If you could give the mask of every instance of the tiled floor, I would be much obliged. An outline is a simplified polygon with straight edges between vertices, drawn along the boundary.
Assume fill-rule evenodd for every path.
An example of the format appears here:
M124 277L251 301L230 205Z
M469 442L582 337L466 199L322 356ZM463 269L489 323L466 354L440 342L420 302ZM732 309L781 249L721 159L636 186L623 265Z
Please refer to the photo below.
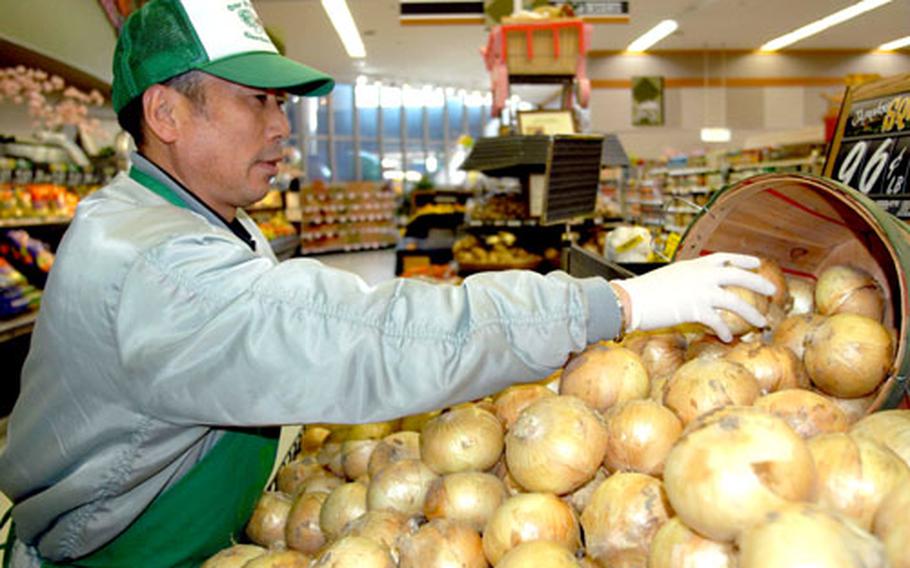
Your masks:
M394 277L395 259L395 250L384 250L319 256L315 258L328 265L359 274L368 284L375 284ZM283 428L279 448L279 459L284 456L294 439L299 427L290 426ZM0 492L0 518L10 506L10 501ZM5 445L6 424L5 419L0 419L0 449ZM5 542L7 530L3 529L0 533L0 543ZM0 563L3 558L3 553L0 549Z

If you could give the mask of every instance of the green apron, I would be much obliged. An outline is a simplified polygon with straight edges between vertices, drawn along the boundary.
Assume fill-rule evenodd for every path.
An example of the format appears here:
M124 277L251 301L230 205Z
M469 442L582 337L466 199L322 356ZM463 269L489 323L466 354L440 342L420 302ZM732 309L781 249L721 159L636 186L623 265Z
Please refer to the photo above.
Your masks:
M100 549L69 564L56 564L45 561L41 566L48 568L62 567L187 568L199 566L209 557L238 540L267 482L276 458L280 428L227 431L209 452L183 477L153 501L147 509L121 534ZM185 207L183 201L167 187L149 176L133 168L129 176L177 206ZM12 525L8 544L13 542L14 529ZM4 566L8 564L10 550L6 550Z

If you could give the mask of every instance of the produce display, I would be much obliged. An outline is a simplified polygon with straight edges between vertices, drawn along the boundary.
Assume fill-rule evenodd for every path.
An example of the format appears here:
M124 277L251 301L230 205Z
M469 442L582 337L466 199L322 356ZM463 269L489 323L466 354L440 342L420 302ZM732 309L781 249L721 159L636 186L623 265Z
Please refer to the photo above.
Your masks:
M910 410L868 412L875 391L894 367L895 338L883 322L881 291L874 279L855 277L855 267L833 266L818 277L834 287L811 289L812 304L825 312L808 312L804 286L792 286L781 274L775 281L786 290L770 299L750 298L761 310L782 312L767 329L741 328L732 345L722 344L700 325L628 335L621 343L601 342L572 357L562 370L538 382L513 386L489 398L387 422L362 425L307 425L301 430L298 456L278 469L277 490L264 492L245 530L253 544L238 544L211 557L206 568L231 566L482 567L804 567L910 568L906 545L910 527Z
M501 231L496 234L483 237L470 234L458 239L453 246L454 258L462 268L479 270L509 268L534 268L544 259L539 255L529 252L516 244L517 238L512 232Z

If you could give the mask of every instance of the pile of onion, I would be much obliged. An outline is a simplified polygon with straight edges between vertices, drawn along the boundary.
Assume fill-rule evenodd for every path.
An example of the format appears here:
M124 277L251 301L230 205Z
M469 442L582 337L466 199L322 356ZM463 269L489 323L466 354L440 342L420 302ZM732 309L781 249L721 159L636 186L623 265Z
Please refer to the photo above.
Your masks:
M270 550L263 555L254 558L243 565L243 568L309 568L311 563L311 557L298 551L278 548Z
M547 541L538 540L522 543L512 549L496 564L496 568L578 568L579 564L574 555L559 544Z
M420 459L420 433L412 431L401 431L385 437L377 444L370 457L367 472L370 477L374 476L382 469L391 463L405 459Z
M424 514L428 519L443 518L464 522L475 530L481 532L491 516L509 495L502 481L492 473L474 472L459 472L445 475L434 480L430 486L425 499Z
M844 412L849 425L854 424L866 416L877 396L877 391L865 397L857 398L840 398L832 396L822 392L818 393L825 397Z
M347 440L341 445L342 466L345 477L350 480L354 480L368 474L368 465L373 451L380 442L372 439L364 440Z
M849 424L846 414L828 398L814 392L803 389L786 389L766 395L755 401L754 407L764 410L785 420L792 429L803 439L809 439L817 435L827 433L843 432L847 430Z
M910 554L907 554L907 544L910 540L910 489L910 484L906 483L894 490L882 504L874 520L874 534L880 538L885 546L886 552L891 563L891 568L910 568Z
M815 462L818 482L818 503L851 518L863 529L871 531L873 519L881 504L891 491L897 487L910 483L910 469L892 452L885 447L869 439L861 437L855 438L843 433L835 433L818 436L809 441L808 445Z
M829 317L814 328L806 338L804 360L806 370L812 382L825 393L844 398L856 398L871 394L887 376L892 366L894 354L894 343L891 335L883 325L868 317L847 313L841 313Z
M580 545L580 529L576 518L571 508L557 497L549 493L524 493L509 498L497 509L484 529L482 540L485 554L491 564L496 565L507 552L521 543L536 540L546 540L556 543L574 554Z
M736 339L730 344L723 342L714 335L704 334L691 340L688 345L685 352L685 360L690 361L697 358L708 359L723 358L737 343Z
M623 565L646 565L652 540L656 532L673 514L659 479L638 473L616 473L604 481L595 492L590 502L581 515L581 522L584 532L587 553L604 566Z
M869 274L861 269L845 265L835 265L826 269L819 274L815 290L815 303L818 312L823 315L830 315L848 313L860 315L870 318L878 322L882 321L884 310L884 295L877 281Z
M810 281L794 277L787 277L787 282L789 291L791 298L791 306L787 313L790 316L813 313L815 310L815 302L814 298L815 290L815 285Z
M387 547L366 537L354 536L345 536L332 544L322 552L310 568L396 568L396 563Z
M814 505L802 503L790 505L770 513L759 523L743 532L739 541L740 554L739 568L791 567L806 566L884 568L888 566L882 543L847 519L835 513Z
M323 467L312 457L306 457L301 459L297 459L280 467L276 476L278 490L289 495L294 495L298 493L306 479L313 475L317 474L324 473Z
M738 297L756 309L760 314L765 315L768 313L770 302L768 297L753 291L749 289L736 286L731 286L724 288L729 292ZM720 309L719 312L721 318L728 327L734 336L740 336L749 333L755 329L750 323L732 311ZM708 331L713 334L713 329Z
M719 542L703 537L689 528L677 517L673 517L659 528L651 543L650 552L647 564L648 568L734 568L736 564L736 553L732 544Z
M506 436L506 462L510 473L519 484L529 491L548 491L559 495L571 492L591 479L604 459L607 442L607 431L602 418L578 398L561 395L553 397L542 398L523 411Z
M388 510L368 511L360 517L347 524L341 536L356 536L368 538L387 547L397 563L398 555L397 543L402 536L412 533L417 527L416 519L411 519L400 513Z
M566 366L560 380L559 394L576 396L594 409L603 412L615 404L634 399L644 398L648 396L650 385L648 374L639 356L631 350L621 347L608 347L596 344L587 348L584 352L570 360Z
M611 408L605 416L608 440L604 463L610 471L633 471L656 476L662 475L665 460L670 450L682 433L682 423L672 411L652 400L632 400Z
M541 398L549 397L556 395L553 391L544 385L534 383L514 385L504 390L494 398L494 413L500 420L506 430L510 428L523 410Z
M783 420L757 409L747 408L726 408L709 415L694 423L669 454L664 470L664 486L672 507L685 524L708 538L719 541L731 541L744 529L760 521L766 514L792 502L812 500L815 489L815 475L813 459L806 444Z
M299 435L300 449L300 453L304 455L315 453L319 450L332 431L331 426L327 425L314 424L303 426Z
M772 335L771 342L774 345L788 348L801 361L803 357L805 340L810 331L816 326L826 319L818 314L810 313L809 314L795 315L788 317L775 328Z
M604 466L598 469L593 478L573 492L562 497L563 500L571 506L576 513L580 514L587 507L591 500L594 493L610 474Z
M851 427L850 434L856 437L860 436L869 438L887 447L896 454L910 467L910 410L902 409L876 412L865 417Z
M237 544L227 548L223 549L208 559L203 563L201 568L242 568L249 561L265 554L268 550L257 545Z
M347 523L363 515L367 510L366 498L367 494L367 487L360 482L350 482L342 485L334 489L325 500L321 508L319 521L321 529L329 541L335 540L341 533Z
M468 568L486 568L488 565L485 557L481 538L478 532L464 522L448 519L434 519L425 524L413 534L403 536L398 544L400 568L447 568L451 567Z
M464 471L483 471L489 469L498 461L503 449L503 426L493 414L474 405L467 405L450 410L432 419L425 425L420 438L420 454L422 461L437 473L442 474Z
M277 546L285 546L285 526L293 503L291 497L281 492L267 491L261 495L248 522L245 530L247 535L253 543L266 547Z
M763 395L778 390L810 386L806 376L801 362L791 350L783 346L765 345L761 343L741 343L735 347L724 357L728 360L740 364L748 370L757 381Z
M298 489L297 494L312 492L324 492L329 493L335 488L341 485L345 482L343 478L323 469L313 473L304 479Z
M298 495L294 500L287 519L285 529L285 542L288 547L309 554L317 552L326 542L326 537L320 525L320 514L323 504L329 494L324 492L311 492Z
M400 431L406 431L421 432L424 426L428 421L442 413L441 409L407 416L402 418L400 424Z
M716 409L733 405L750 405L760 396L760 388L758 382L746 368L736 363L723 359L709 359L697 358L688 362L678 369L665 387L663 404L674 411L685 426L699 416Z
M375 477L371 478L367 493L367 506L369 510L390 510L399 512L409 517L422 514L425 497L431 483L438 475L420 460L402 460L393 463L381 470Z
M792 302L788 280L778 264L769 258L761 257L760 262L760 266L756 269L756 273L768 280L775 286L775 292L769 299L770 304L779 308L785 312L790 309Z
M673 331L661 331L663 332L634 333L623 339L622 346L631 350L640 356L640 357L650 378L672 375L685 361L685 355L687 344L685 337L681 333Z

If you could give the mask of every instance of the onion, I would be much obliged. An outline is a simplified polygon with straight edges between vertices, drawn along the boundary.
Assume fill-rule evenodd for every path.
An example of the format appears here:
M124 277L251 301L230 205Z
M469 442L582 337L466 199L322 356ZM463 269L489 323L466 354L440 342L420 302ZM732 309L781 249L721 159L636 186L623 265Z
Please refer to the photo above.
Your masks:
M509 387L494 398L494 413L500 420L506 430L510 428L521 412L531 404L541 398L554 396L554 392L545 386L538 384L522 384Z
M715 359L723 357L738 343L736 339L731 343L724 343L714 335L702 335L701 337L693 340L689 343L685 353L685 360L690 361L697 358L708 359Z
M488 564L484 555L481 537L476 530L465 523L449 519L435 519L423 525L417 532L403 537L399 543L400 568L447 568L451 567L468 568L486 568Z
M376 440L369 439L367 440L349 440L344 442L341 448L343 474L348 478L354 480L368 473L368 465L371 455L375 448L380 442Z
M403 431L388 435L379 442L373 451L369 460L367 473L371 476L375 476L383 468L391 463L405 459L420 459L420 433L412 431Z
M491 564L496 565L507 552L521 543L536 540L544 540L556 543L574 554L580 545L580 529L574 514L569 506L550 493L526 493L511 497L498 508L484 529L483 538L483 548L486 556Z
M684 426L701 415L721 407L733 405L751 405L760 394L760 388L758 382L746 368L736 363L722 359L704 359L698 358L688 362L678 369L665 387L663 403L677 414Z
M255 545L241 544L237 544L222 550L208 559L203 563L201 568L242 568L249 561L266 553L266 549Z
M841 432L847 431L848 421L844 412L828 399L814 392L802 389L786 389L764 396L755 401L754 407L764 410L783 419L802 439L809 439L819 434Z
M306 457L304 458L295 460L280 467L277 473L277 486L278 490L289 495L296 495L305 481L311 476L324 471L323 467L312 457Z
M877 395L875 392L865 397L859 398L840 398L831 396L819 391L819 393L843 411L847 419L848 424L852 425L861 419L866 415Z
M818 503L851 518L863 529L871 531L873 518L884 498L895 488L903 484L910 484L910 469L892 452L885 447L869 439L861 437L854 438L844 433L835 433L818 436L809 441L808 445L815 462L819 489Z
M608 433L601 417L578 398L562 395L554 397L540 399L523 411L506 436L506 460L510 473L521 486L530 491L547 491L559 494L569 493L579 487L592 478L604 459Z
M326 542L326 537L320 525L320 513L324 503L329 494L324 492L312 492L298 495L294 500L287 519L285 529L285 542L288 547L308 554L312 554L318 551Z
M729 286L724 289L738 297L754 308L763 315L767 314L770 303L768 297L753 291L749 289L736 286ZM731 333L735 336L741 336L755 329L750 323L735 313L731 311L720 308L718 312L723 322L728 326ZM708 329L708 333L714 333L712 329Z
M328 496L322 506L319 518L320 527L329 541L335 540L340 534L347 523L363 515L367 510L366 499L367 487L361 483L351 482L335 488Z
M873 568L888 568L888 563L881 543L851 522L837 514L809 504L793 504L767 515L762 522L744 531L739 542L740 551L739 568L792 567Z
M502 481L493 474L478 472L460 472L446 475L434 480L430 486L424 504L424 514L428 519L445 518L464 522L478 532L482 531L492 514L508 496L506 489Z
M594 409L603 412L613 405L631 399L645 398L648 394L650 385L647 371L639 356L629 349L618 347L610 348L595 344L570 361L566 366L560 381L559 394L578 397Z
M321 447L325 440L328 438L332 431L328 426L318 425L304 425L299 434L300 450L301 454L308 454L317 452Z
M578 568L579 564L574 555L563 547L553 542L537 540L523 543L512 549L496 564L496 568Z
M499 420L491 413L472 405L453 409L434 418L425 425L420 437L420 453L422 461L436 472L442 474L463 471L482 471L490 468L498 461L503 449L503 429Z
M828 394L844 398L855 398L864 396L874 391L886 377L893 363L894 347L892 337L886 328L876 321L860 315L842 313L830 317L813 329L806 339L804 361L807 373L814 384Z
M284 545L284 538L285 526L292 504L291 497L283 493L268 491L261 495L246 526L246 535L256 544L267 547Z
M387 421L352 425L349 430L346 440L378 440L398 430L400 425L400 420Z
M665 390L667 385L672 377L672 375L661 375L663 376L653 377L650 380L650 387L648 399L656 402L662 405Z
M401 423L400 427L402 431L408 431L421 432L425 423L442 413L442 409L407 416L401 419Z
M910 466L910 410L888 410L874 413L867 416L855 424L850 430L850 435L868 437L887 447L899 456L906 465Z
M790 316L813 313L815 310L815 301L814 297L815 291L815 284L810 281L794 277L787 277L787 283L792 301L790 309L786 313Z
M398 552L397 543L399 538L416 530L417 525L415 521L398 512L387 510L368 511L360 517L350 522L343 531L342 536L357 536L369 538L387 547L396 561L398 560Z
M598 488L607 478L609 474L605 468L601 467L597 471L592 479L571 493L562 497L563 501L569 504L576 513L580 514L590 502L594 493Z
M322 470L315 472L304 480L300 486L297 493L320 492L330 493L334 489L344 483L344 479L335 475L328 471Z
M819 275L815 290L815 301L818 312L824 315L830 315L846 313L861 315L881 323L884 312L884 295L877 281L869 274L861 269L845 265L835 265L826 269Z
M344 477L343 458L341 451L343 442L334 440L330 437L320 449L317 455L317 462L326 467L335 475L339 477Z
M324 550L310 568L396 568L396 563L387 547L368 538L357 536L347 536L340 539Z
M874 520L874 534L880 538L884 544L892 568L910 568L910 557L907 553L907 544L910 540L910 489L910 484L906 483L895 489L881 505Z
M312 559L307 555L295 550L288 550L276 549L268 551L266 554L254 558L243 565L243 568L309 568Z
M408 459L395 462L383 469L372 479L367 491L367 505L369 510L380 510L384 509L396 511L410 517L422 514L425 497L431 483L437 476L426 464L419 460Z
M698 420L670 452L664 470L664 485L673 508L684 523L704 536L719 541L731 541L742 530L760 521L766 513L773 511L790 502L812 499L815 486L814 464L806 443L781 419L756 409L748 408L726 408Z
M515 479L509 471L504 454L498 463L493 467L492 472L503 484L506 489L508 495L512 496L526 491Z
M731 350L725 357L729 361L738 363L747 369L755 377L763 394L779 390L809 386L809 381L805 374L802 364L790 350L784 347L771 345L742 343Z
M619 563L634 565L646 565L652 539L657 530L673 515L661 483L657 478L638 473L625 473L617 473L606 479L595 492L589 504L582 513L581 522L584 532L587 552L603 565L610 566Z
M635 400L626 402L612 408L605 416L608 440L604 463L610 471L633 471L656 476L662 475L664 463L670 450L682 433L682 423L672 411L652 400Z
M780 267L776 262L768 258L761 257L760 261L760 265L756 270L757 274L765 278L775 286L775 293L769 298L770 304L775 305L786 311L790 308L792 301L787 279Z
M685 362L686 340L682 333L672 331L666 332L635 333L625 338L622 345L639 355L650 378L670 375Z
M780 346L789 348L796 356L801 361L803 357L805 340L809 332L826 318L816 314L792 315L787 318L776 327L772 335L771 341L772 345Z
M732 544L714 541L703 537L686 526L678 517L674 517L662 525L655 535L651 543L650 551L647 568L736 568L736 553Z

